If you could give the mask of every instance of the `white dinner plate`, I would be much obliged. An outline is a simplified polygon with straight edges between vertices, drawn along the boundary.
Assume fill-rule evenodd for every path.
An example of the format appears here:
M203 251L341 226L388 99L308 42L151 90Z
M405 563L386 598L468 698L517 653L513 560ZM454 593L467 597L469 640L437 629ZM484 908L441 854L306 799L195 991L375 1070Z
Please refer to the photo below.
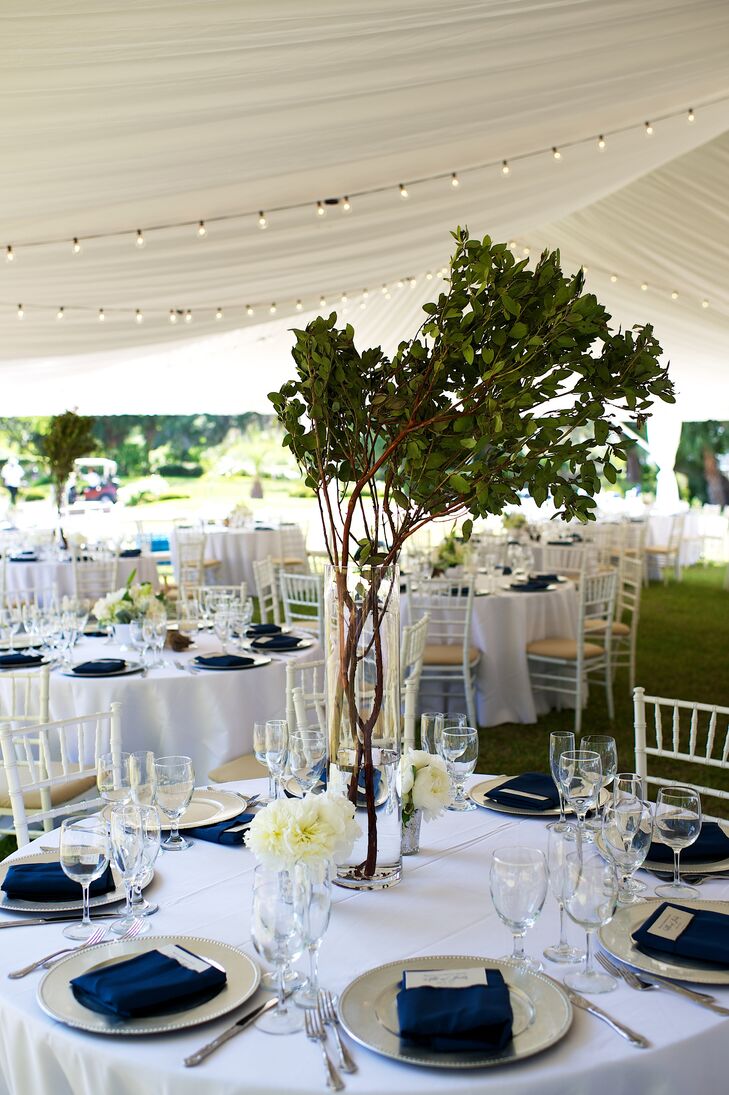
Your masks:
M182 935L157 936L103 943L79 950L58 962L45 974L37 989L37 996L40 1007L53 1018L69 1026L95 1033L121 1036L163 1033L188 1028L220 1017L238 1007L256 991L260 981L260 970L254 961L241 951L231 945L214 940ZM132 958L162 946L179 945L204 959L225 969L227 981L223 989L212 999L191 1008L169 1014L122 1020L96 1013L77 1001L70 986L70 980L101 966Z
M0 910L38 914L82 910L82 899L52 902L11 899L2 891L0 902ZM115 889L105 894L90 897L90 907L95 908L119 902L125 899L124 885L116 868L112 864L112 872L115 883ZM42 852L37 854L0 862L0 886L4 880L9 867L22 863L41 863L58 862L59 856L57 852ZM79 895L81 895L81 888L79 884Z
M136 674L143 672L145 668L141 662L133 661L127 661L123 669L100 673L82 673L74 672L72 667L68 669L60 669L61 674L76 679L98 679L102 680L114 677L118 677ZM75 664L80 665L87 661L104 660L89 658Z
M729 985L729 967L722 968L696 959L684 958L656 951L649 954L638 949L632 938L632 933L663 903L662 899L652 898L638 904L619 908L611 921L599 930L599 940L604 949L614 957L638 970L668 979L705 984ZM701 909L726 914L729 907L726 902L691 900L688 904L693 909Z
M195 671L226 672L236 672L258 668L271 662L271 657L259 657L251 652L250 656L254 659L253 664L249 665L225 666L218 666L208 665L198 662L193 658L189 665ZM206 657L214 656L216 655L202 655ZM240 655L247 657L250 655Z
M688 876L729 872L729 857L719 860L699 862L693 862L685 858L685 850L681 856L681 872ZM644 870L673 875L673 862L659 862L646 859L642 865ZM729 837L729 822L719 820L718 824L724 833Z
M522 973L509 961L480 957L458 955L448 956L414 957L386 964L369 971L352 981L340 995L338 1007L342 1024L354 1040L377 1053L399 1061L431 1068L470 1069L513 1064L544 1050L564 1037L572 1022L572 1007L563 988L550 978L540 973ZM502 1051L438 1052L402 1043L399 1034L396 998L404 970L430 970L460 969L476 967L500 970L508 986L513 1013L513 1039Z
M200 826L217 824L235 817L246 810L247 802L238 795L232 792L221 790L211 790L204 788L197 788L193 793L192 799L179 824L179 829L183 830ZM169 822L160 811L161 824L162 830L168 830L172 827Z
M531 810L526 807L521 807L497 803L486 798L486 793L498 787L514 777L509 775L504 775L483 781L471 787L466 795L479 806L497 812L526 817L552 817L559 816L560 811L558 806L543 810ZM600 794L600 804L603 805L609 799L610 793L604 788ZM565 813L573 814L572 808L567 806Z

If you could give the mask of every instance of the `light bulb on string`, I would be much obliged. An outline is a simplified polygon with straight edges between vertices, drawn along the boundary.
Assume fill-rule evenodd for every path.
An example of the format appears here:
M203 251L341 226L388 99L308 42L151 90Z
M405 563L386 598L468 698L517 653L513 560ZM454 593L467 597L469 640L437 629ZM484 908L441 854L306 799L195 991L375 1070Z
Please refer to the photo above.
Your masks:
M137 229L136 236L136 246L139 248L143 248L145 245L145 239L143 233L141 229Z
M276 312L277 308L275 302L270 305L269 312L273 316Z
M348 196L344 196L342 204L342 208L344 212L349 212L351 208L351 204L350 200Z
M508 243L508 248L511 250L516 251L518 247L517 242L513 240Z
M201 220L198 225L197 232L198 237L202 238L207 235L207 229L205 223Z
M561 151L555 145L552 149L552 155L555 160L560 160L562 156Z
M303 308L303 305L301 300L297 300L296 303L296 311L301 312Z
M615 284L618 280L617 274L613 274L610 277L610 281Z
M79 254L81 251L81 245L79 239L76 237L74 237L72 243L72 250L74 254Z
M140 309L135 309L135 320L137 324L142 324L144 320L143 314Z
M319 217L324 217L326 212L324 205L321 201L317 201L316 212Z
M223 316L223 312L222 310L219 306L216 311L215 316L216 321L222 320Z
M409 197L409 193L407 189L404 184L400 183L399 186L399 191L401 199L406 199Z
M695 120L695 113L693 108L689 108L687 116L687 121L692 124Z
M451 186L454 188L458 188L460 181L457 174L454 172L451 176Z
M502 162L501 171L502 175L509 176L511 168L508 162L505 158Z
M366 300L369 296L369 292L368 288L364 288L362 292L362 298Z
M21 321L24 317L24 312L22 304L18 304L17 309L17 319Z
M523 255L526 257L528 257L530 253L530 248L527 246L525 246L522 251Z
M348 296L346 292L343 292L341 296L341 303L343 304L347 304L348 300Z
M411 277L409 280L409 284L411 289L415 289L417 282L415 277Z
M387 295L388 293L388 287L387 285L383 283L381 291L382 291L383 295Z
M433 276L433 275L431 271L427 271L425 276L428 281L432 280Z
M385 294L385 299L387 299L387 300L391 299L391 294L388 290Z
M100 308L98 312L98 322L102 322L101 323L105 322L105 313L103 308Z
M397 287L401 290L404 286L404 281L400 278L397 283Z
M56 314L56 319L60 321L64 319L65 312L64 307L59 307L59 308Z
M652 136L654 131L653 127L650 121L646 121L644 127L646 136Z
M189 324L191 323L193 318L191 310L187 309L185 313L184 319L185 323Z
M707 299L703 299L701 303L701 307L704 309L708 309L709 307L709 302Z
M259 211L258 222L259 228L262 230L266 230L268 223L264 211Z
M327 304L325 296L321 296L319 301L319 305L321 308L325 308Z
M170 324L176 324L178 320L177 312L172 308L169 313L169 320Z
M640 286L641 291L645 292L649 289L647 283L643 282Z
M246 309L246 315L250 317L254 315L254 310L252 306L247 304Z
M602 134L598 136L597 145L599 150L603 150L606 146L606 138Z
M671 295L671 299L675 301L679 298L679 295L677 291L672 291Z
M13 262L15 257L12 245L6 245L6 262Z

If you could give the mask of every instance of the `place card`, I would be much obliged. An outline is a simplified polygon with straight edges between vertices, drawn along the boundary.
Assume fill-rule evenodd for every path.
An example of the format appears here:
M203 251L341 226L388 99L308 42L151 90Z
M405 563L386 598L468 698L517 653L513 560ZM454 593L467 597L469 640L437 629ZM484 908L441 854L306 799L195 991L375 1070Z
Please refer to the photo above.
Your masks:
M503 790L504 794L513 795L541 802L547 802L551 800L546 796L515 789L510 787L500 786L497 788L492 788L493 791L499 790L499 791Z
M670 941L675 941L689 925L695 916L685 909L667 906L659 918L646 930L647 934L651 934Z
M476 985L487 985L486 969L477 967L471 967L463 969L445 970L404 971L404 986L406 990L425 987L440 988L466 988Z
M175 960L183 967L193 972L202 973L212 968L210 963L193 954L180 946L172 944L156 948L158 951L165 956Z

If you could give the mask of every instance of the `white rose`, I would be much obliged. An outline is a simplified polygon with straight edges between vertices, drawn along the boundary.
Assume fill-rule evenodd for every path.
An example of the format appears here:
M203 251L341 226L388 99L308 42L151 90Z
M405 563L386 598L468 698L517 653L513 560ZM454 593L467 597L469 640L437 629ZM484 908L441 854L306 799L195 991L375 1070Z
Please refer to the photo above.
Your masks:
M260 862L274 869L284 869L289 865L285 843L285 834L290 823L292 800L278 799L270 803L254 817L245 838L245 842Z
M440 757L432 757L429 765L421 769L418 773L413 786L412 795L414 809L422 809L425 821L434 820L451 801L451 792L450 781L445 764Z
M325 817L333 833L333 843L331 857L335 863L343 862L350 856L355 842L363 833L355 818L355 806L346 796L328 788L326 792L317 796L310 796L318 803L318 807Z

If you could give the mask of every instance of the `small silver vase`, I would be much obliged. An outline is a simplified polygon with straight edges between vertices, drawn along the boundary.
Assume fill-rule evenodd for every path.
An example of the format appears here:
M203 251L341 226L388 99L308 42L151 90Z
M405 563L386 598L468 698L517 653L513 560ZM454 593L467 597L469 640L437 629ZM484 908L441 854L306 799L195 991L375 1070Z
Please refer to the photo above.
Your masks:
M422 819L422 810L415 810L409 820L402 825L402 837L401 850L403 855L413 855L419 853L420 843L420 831Z

